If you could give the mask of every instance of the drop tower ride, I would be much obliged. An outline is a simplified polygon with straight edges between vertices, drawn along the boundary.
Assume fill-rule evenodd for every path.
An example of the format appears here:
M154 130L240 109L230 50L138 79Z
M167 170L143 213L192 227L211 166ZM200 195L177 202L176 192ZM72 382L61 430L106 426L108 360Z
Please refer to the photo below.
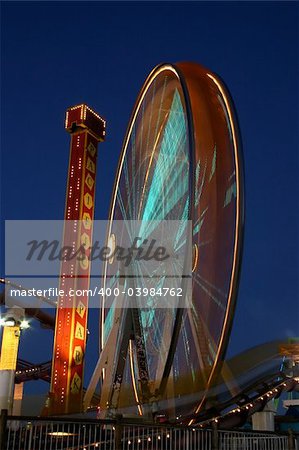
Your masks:
M66 113L65 128L71 135L71 139L65 212L65 221L62 247L70 246L75 250L83 245L85 249L84 258L69 259L62 257L60 273L60 290L64 292L63 296L58 298L57 305L50 392L49 399L49 414L54 415L78 412L82 409L82 402L84 367L84 358L86 345L88 306L88 295L80 296L80 298L69 294L81 290L88 290L90 279L90 262L88 258L88 253L92 243L92 224L94 212L96 165L98 143L104 141L106 124L104 119L85 104L81 104L68 109Z

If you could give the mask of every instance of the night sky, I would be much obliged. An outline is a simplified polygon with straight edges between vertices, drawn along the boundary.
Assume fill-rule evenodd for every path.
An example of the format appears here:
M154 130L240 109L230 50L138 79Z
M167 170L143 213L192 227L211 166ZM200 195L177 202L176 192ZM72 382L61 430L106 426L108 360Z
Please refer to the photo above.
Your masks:
M125 131L136 97L147 75L160 62L196 61L204 65L224 78L235 102L242 136L245 168L246 214L243 262L237 308L229 349L231 355L262 342L299 335L298 256L298 15L298 3L294 2L131 2L51 2L2 2L1 71L1 203L3 219L63 219L70 137L64 130L64 115L67 107L85 102L107 119L107 141L99 146L95 218L107 218L114 177ZM21 357L35 363L51 359L52 332L41 330L38 324L22 335ZM91 335L88 343L87 376L91 375L97 352L97 311L93 310L90 316Z

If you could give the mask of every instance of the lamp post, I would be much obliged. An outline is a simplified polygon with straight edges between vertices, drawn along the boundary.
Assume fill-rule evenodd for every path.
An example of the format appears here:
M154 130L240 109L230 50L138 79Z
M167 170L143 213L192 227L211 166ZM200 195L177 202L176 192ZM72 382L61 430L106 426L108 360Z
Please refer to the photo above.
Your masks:
M8 414L12 414L14 391L15 374L16 370L18 349L21 330L29 327L29 323L24 318L25 313L24 308L14 307L8 310L5 315L0 318L0 325L3 329L0 364L0 410L7 410Z

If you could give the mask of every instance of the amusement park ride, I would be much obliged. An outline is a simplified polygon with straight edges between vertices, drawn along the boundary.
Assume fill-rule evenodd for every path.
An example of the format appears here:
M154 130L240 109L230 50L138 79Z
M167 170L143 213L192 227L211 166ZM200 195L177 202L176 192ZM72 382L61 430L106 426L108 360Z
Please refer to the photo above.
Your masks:
M134 308L118 308L115 300L107 306L105 296L101 305L99 358L88 386L84 391L84 358L86 347L88 308L88 294L78 299L65 295L57 299L56 319L42 310L26 309L26 316L34 317L54 332L53 360L40 365L32 365L18 358L17 367L9 366L17 384L37 377L51 383L46 413L50 415L81 413L98 406L102 417L128 413L153 419L162 414L170 420L188 424L203 424L221 420L232 426L252 414L263 409L268 402L285 391L298 389L297 351L294 345L282 346L280 358L291 362L289 369L276 368L279 355L278 343L263 354L273 358L271 368L263 369L263 360L253 362L248 353L246 361L225 361L225 355L234 313L240 268L243 226L243 186L240 141L237 123L231 98L222 81L214 74L197 64L180 63L159 65L149 75L137 99L124 142L112 195L107 240L118 239L115 223L121 220L127 225L131 221L177 221L181 224L174 240L174 252L184 251L191 260L189 277L192 281L191 307L155 308L150 298L147 307L136 298ZM64 221L72 226L65 226L63 242L75 247L85 245L86 258L76 263L63 259L61 263L60 286L66 293L72 287L88 290L90 281L90 262L88 256L92 243L97 149L99 142L105 141L106 125L104 119L84 104L67 109L65 127L71 135L70 157ZM103 270L103 285L112 289L131 283L142 288L146 285L141 266L133 266L128 277L124 276L119 262L107 260ZM165 286L165 277L157 266L154 272L147 274L154 288ZM7 346L5 335L9 327L5 320L0 367L0 373L8 370L4 360ZM192 228L190 243L186 229L188 222ZM14 331L20 331L20 322L14 322ZM98 384L101 392L95 401L95 394ZM125 295L122 301L125 307L128 300ZM187 252L190 244L192 255ZM259 366L259 374L253 372Z
M76 287L77 289L88 290L90 277L90 263L87 249L85 256L80 262L64 259L61 264L61 276L60 287L66 293L63 297L58 299L56 318L50 396L50 414L63 414L78 411L78 405L82 405L83 373L83 364L86 345L87 327L88 299L87 295L80 297L80 302L76 302L76 298L69 296L70 289ZM71 133L71 145L65 215L65 221L71 221L71 227L65 227L63 244L69 243L74 248L83 244L90 247L92 240L92 225L94 210L96 163L98 142L105 141L105 121L86 105L80 105L68 109L66 114L65 129Z

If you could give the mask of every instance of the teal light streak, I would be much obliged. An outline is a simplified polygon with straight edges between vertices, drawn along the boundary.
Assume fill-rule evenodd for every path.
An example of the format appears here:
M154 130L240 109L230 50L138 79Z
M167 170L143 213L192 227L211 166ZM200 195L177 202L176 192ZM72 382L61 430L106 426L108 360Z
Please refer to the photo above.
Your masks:
M176 89L173 99L171 108L164 131L159 151L157 151L157 160L152 178L149 182L149 187L146 193L146 197L144 201L143 210L141 217L145 222L144 226L148 228L148 221L159 220L164 220L171 211L184 196L188 191L189 182L188 175L189 170L187 154L187 127L184 109L179 94ZM152 230L148 229L140 229L141 235L145 237L149 235Z

